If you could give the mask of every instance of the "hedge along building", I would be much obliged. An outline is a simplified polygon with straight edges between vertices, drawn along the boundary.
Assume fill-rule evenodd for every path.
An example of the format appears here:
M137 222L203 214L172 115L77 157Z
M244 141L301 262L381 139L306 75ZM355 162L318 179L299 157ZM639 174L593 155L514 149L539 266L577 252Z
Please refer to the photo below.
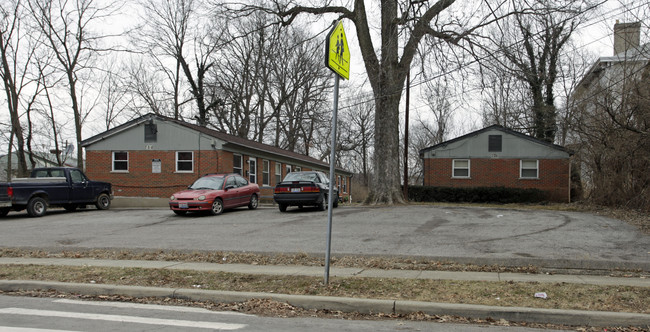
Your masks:
M292 171L320 170L329 175L329 164L311 157L254 141L249 140L178 120L154 114L148 114L85 140L80 143L86 151L86 173L91 179L112 182L115 196L138 197L153 197L166 198L176 191L184 189L199 177L209 173L238 173L260 186L262 199L272 200L273 187ZM341 196L347 196L350 191L352 173L341 169L336 169L336 177Z
M534 138L497 125L488 127L442 143L420 150L420 157L424 161L423 186L470 188L468 187L500 187L526 189L532 188L544 191L549 201L570 202L570 178L571 170L570 159L571 153L563 147Z

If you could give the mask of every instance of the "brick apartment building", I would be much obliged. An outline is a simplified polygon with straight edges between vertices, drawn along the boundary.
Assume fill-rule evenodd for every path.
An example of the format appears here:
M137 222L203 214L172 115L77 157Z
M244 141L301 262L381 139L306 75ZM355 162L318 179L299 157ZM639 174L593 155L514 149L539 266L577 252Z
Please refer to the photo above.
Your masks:
M80 144L86 151L86 175L95 180L111 182L116 196L165 198L191 184L199 177L208 173L238 173L260 186L262 200L271 201L274 186L283 179L286 174L292 171L320 170L329 175L329 164L313 158L276 147L245 139L182 121L154 114L148 114L85 140ZM352 173L341 169L336 169L336 179L342 196L346 196L350 191Z
M570 159L571 153L563 147L533 138L498 125L494 125L442 143L420 150L420 155L424 164L423 185L441 187L481 187L536 188L546 192L549 201L562 202L570 202L570 176L571 170Z

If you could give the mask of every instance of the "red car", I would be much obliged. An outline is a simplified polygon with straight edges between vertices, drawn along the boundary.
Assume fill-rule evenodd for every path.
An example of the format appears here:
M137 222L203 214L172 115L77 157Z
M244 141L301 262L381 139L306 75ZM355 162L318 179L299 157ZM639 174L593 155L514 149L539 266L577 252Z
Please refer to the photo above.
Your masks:
M249 209L255 209L258 207L260 191L258 185L250 182L238 174L208 174L196 180L188 189L174 193L170 198L169 205L171 210L178 215L183 215L189 211L207 211L214 215L218 215L222 213L224 209L242 206L248 206Z

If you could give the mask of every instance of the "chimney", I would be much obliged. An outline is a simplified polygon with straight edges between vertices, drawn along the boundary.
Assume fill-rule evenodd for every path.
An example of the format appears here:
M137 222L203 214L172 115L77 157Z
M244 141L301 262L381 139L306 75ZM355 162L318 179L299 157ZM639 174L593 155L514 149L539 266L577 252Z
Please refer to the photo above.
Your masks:
M640 22L628 23L621 23L617 20L614 26L614 55L618 54L637 47L640 45L640 30L641 24Z

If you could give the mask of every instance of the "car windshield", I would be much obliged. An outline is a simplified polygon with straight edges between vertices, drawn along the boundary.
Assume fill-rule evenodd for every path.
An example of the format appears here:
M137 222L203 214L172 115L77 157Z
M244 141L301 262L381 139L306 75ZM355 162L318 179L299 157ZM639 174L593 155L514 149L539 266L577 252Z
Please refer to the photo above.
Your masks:
M287 174L287 175L284 180L285 181L305 181L320 182L318 178L316 173L306 173L294 172Z
M223 185L224 178L222 177L216 177L212 176L210 177L204 177L200 178L193 183L193 184L188 188L197 190L198 189L222 189Z

